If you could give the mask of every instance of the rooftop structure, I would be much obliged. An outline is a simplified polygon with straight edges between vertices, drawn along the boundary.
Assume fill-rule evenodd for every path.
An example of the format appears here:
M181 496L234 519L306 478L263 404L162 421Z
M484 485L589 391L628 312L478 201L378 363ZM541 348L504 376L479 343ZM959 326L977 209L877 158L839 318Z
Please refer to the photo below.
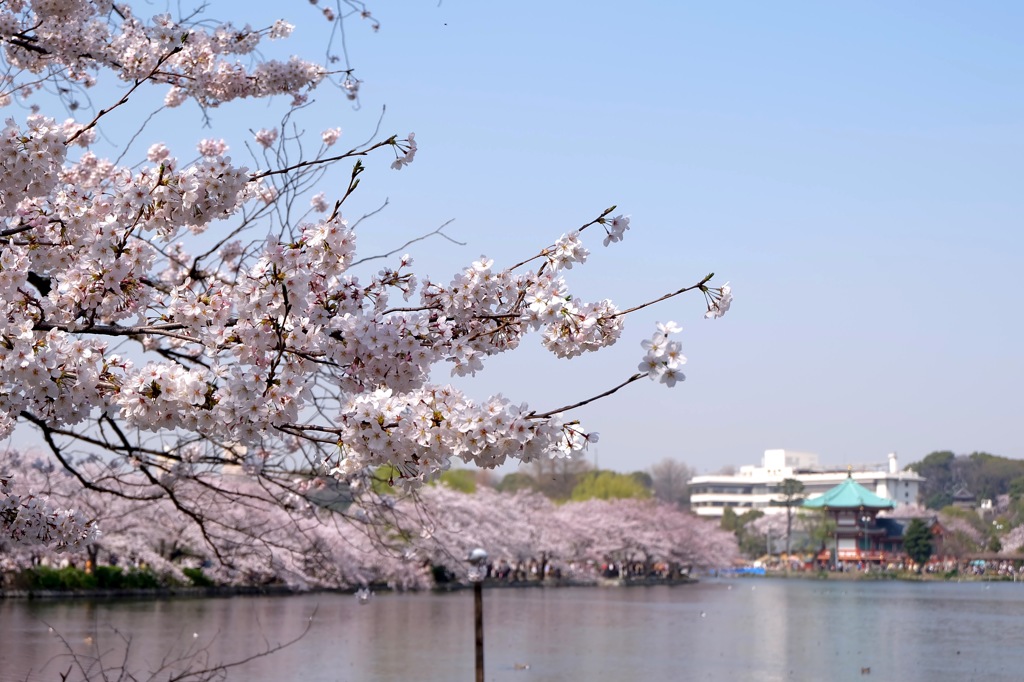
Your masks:
M850 471L843 482L821 495L803 502L804 509L820 510L833 517L835 524L833 532L833 548L827 553L830 561L884 562L887 558L886 549L892 550L886 544L887 529L878 525L876 518L879 512L892 510L897 506L895 502L875 494L854 480Z
M779 506L781 482L789 478L800 481L804 486L803 494L809 500L822 495L849 478L879 497L898 503L911 504L917 502L920 483L925 479L911 471L899 471L897 454L890 453L885 464L844 467L827 467L820 465L817 454L781 449L770 449L765 451L761 466L742 466L737 474L714 474L697 476L690 480L691 508L698 515L708 517L721 517L727 506L740 514L753 508L768 513L785 513L785 507Z
M806 500L802 508L832 511L892 510L897 506L894 501L878 496L854 480L850 470L846 480L820 496Z

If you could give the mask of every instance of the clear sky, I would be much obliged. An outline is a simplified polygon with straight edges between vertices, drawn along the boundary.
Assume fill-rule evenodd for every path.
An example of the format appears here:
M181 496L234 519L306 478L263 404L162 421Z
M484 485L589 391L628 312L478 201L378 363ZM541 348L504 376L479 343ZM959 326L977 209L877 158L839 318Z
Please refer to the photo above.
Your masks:
M535 353L491 363L479 384L543 407L608 386L632 372L656 319L682 323L688 381L671 389L648 383L631 386L580 416L600 433L600 465L630 471L671 455L703 471L758 461L765 447L816 451L826 463L881 462L894 450L905 464L940 448L1024 457L1022 327L1024 216L1024 5L1017 3L677 3L655 2L484 3L447 0L372 7L383 24L379 35L352 26L351 56L365 80L362 117L387 103L386 128L415 130L423 150L400 180L381 178L393 205L377 224L428 227L454 217L451 233L470 245L430 255L447 264L484 252L506 263L614 204L633 217L625 242L607 249L592 243L592 259L574 280L584 298L610 297L625 306L690 283L711 270L734 286L736 302L724 320L704 321L700 299L676 300L632 319L617 349L574 366Z
M735 304L724 320L704 321L701 296L684 297L631 316L619 345L595 356L569 362L548 357L534 336L517 352L491 362L468 387L479 398L496 391L544 410L602 391L633 373L656 320L680 322L688 380L672 389L644 381L578 413L600 436L600 466L630 472L671 456L705 472L758 461L766 447L816 451L827 464L882 462L895 450L904 465L940 448L1024 457L1022 326L1024 178L1024 5L1017 3L899 3L493 2L409 1L369 4L382 26L378 34L356 19L347 26L349 56L364 84L358 112L335 91L323 91L304 119L312 133L339 124L349 145L368 137L384 104L383 134L415 132L420 148L414 164L398 173L373 160L349 212L356 216L390 199L388 208L363 226L362 252L383 251L454 218L447 232L466 247L437 240L412 247L418 273L445 278L483 253L508 266L615 204L633 220L624 242L606 249L592 236L590 263L569 273L571 286L582 299L612 298L624 308L696 281L709 272L734 286ZM213 2L207 15L266 25L279 14L298 26L287 47L308 57L320 55L326 24L308 4ZM213 131L165 126L166 136L187 140L276 123L275 110L249 106L243 125L235 105L214 112Z

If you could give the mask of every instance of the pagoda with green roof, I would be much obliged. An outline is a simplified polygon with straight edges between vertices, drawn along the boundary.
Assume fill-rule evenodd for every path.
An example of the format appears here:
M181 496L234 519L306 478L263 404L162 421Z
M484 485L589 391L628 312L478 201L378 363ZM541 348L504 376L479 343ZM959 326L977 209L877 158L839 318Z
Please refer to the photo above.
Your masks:
M832 561L881 563L887 560L886 552L881 549L880 542L886 535L886 530L878 526L876 518L879 512L893 509L897 506L893 501L879 496L855 481L850 471L847 479L818 497L806 500L802 505L803 509L820 510L832 516L835 520L834 551L830 556Z

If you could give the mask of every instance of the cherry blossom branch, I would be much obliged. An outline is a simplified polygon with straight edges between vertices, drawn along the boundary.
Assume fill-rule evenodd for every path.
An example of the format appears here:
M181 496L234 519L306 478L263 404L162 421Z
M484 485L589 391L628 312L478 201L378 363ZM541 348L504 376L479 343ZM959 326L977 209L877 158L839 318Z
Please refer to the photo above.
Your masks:
M620 338L625 315L696 288L705 294L710 314L721 316L732 298L727 286L694 285L620 312L609 299L589 303L572 296L563 273L588 258L578 234L600 224L607 245L621 240L630 223L612 207L513 268L493 269L493 260L485 257L454 274L449 284L418 280L408 259L360 281L352 267L394 255L422 240L438 236L457 245L443 225L381 255L357 255L357 233L340 212L363 180L364 156L390 145L397 170L414 160L416 137L381 139L379 133L337 155L340 127L310 138L299 122L311 92L329 73L318 63L257 59L249 70L236 55L257 54L261 32L182 24L168 16L123 27L102 3L84 3L80 20L58 15L53 2L30 3L13 21L39 25L40 43L55 53L41 60L24 49L7 50L0 59L28 73L50 73L34 92L68 81L67 102L94 84L93 72L114 71L127 93L83 127L38 114L7 122L0 139L0 232L0 315L6 330L0 340L4 410L0 410L0 438L24 424L37 429L62 465L105 495L154 495L179 509L217 552L237 550L230 506L279 505L292 480L315 475L327 459L339 458L330 474L340 481L361 481L380 466L392 465L407 489L437 477L456 457L486 469L547 454L570 455L584 447L588 436L576 422L565 424L556 415L599 400L644 377L670 385L682 380L680 344L667 338L675 325L660 325L635 376L601 394L540 414L499 395L475 402L454 386L436 386L433 379L447 364L457 376L473 376L489 358L516 349L527 332L537 332L550 352L567 359L608 347ZM291 95L292 106L277 128L259 130L253 172L231 163L225 139L203 139L187 165L158 141L135 160L109 162L92 153L69 157L67 143L91 143L105 114L125 104L145 81L171 84L163 103L170 109L192 99L202 108L241 98ZM93 474L73 459L81 453L103 452L138 468ZM354 166L333 207L316 185L349 157ZM245 472L250 499L238 492L238 478L218 475L230 464ZM282 20L264 35L283 38L292 28ZM67 35L84 41L77 52L58 37ZM248 537L270 547L254 524ZM83 27L110 23L88 36ZM120 132L136 141L135 125ZM406 303L389 305L399 292Z
M125 104L129 101L129 97L143 84L155 76L163 65L172 57L181 52L183 48L179 45L161 57L148 75L140 79L136 79L128 91L123 95L119 101L109 107L100 110L89 124L79 129L65 141L65 146L70 146L79 137L96 126L101 118L112 111Z
M41 331L57 330L72 334L92 334L106 336L125 336L158 335L198 344L199 340L186 335L173 333L177 330L186 329L186 325L179 323L170 323L127 327L118 325L110 325L92 324L77 326L71 325L53 324L40 321L34 325L34 329Z
M357 228L362 222L376 215L385 209L389 204L389 199L385 198L382 204L374 210L365 213L352 223L351 225L353 229Z
M366 156L377 149L388 146L394 146L397 142L397 134L385 140L377 143L363 150L356 148L342 154L330 157L309 160L300 162L284 168L253 173L249 177L250 181L254 181L271 176L289 173L300 169L327 164L354 157Z
M335 435L343 433L343 429L336 427L331 427L308 424L285 423L277 426L278 429L293 433L297 433L309 431L335 434ZM335 444L338 441L330 441Z
M649 376L648 372L636 373L621 383L601 393L591 397L563 407L548 411L543 413L531 412L526 415L528 418L541 420L542 419L547 419L555 415L581 407L611 395L628 385Z
M71 437L105 449L118 449L112 444L90 438L81 434L49 426L45 421L24 410L19 416L38 427L48 447L63 467L74 476L84 488L129 499L144 501L158 499L160 495L133 495L121 490L117 490L98 485L95 481L84 475L64 454L60 447L53 438L54 434ZM139 449L133 447L133 452Z
M616 313L615 316L622 316L656 304L687 292L697 289L704 291L708 282L714 277L714 273L710 273L696 284L685 287L652 300L627 309L622 310Z
M39 226L32 224L25 224L18 227L12 228L6 230L0 231L0 238L4 238L17 235L37 228Z
M577 232L581 233L588 228L596 224L600 224L604 222L608 215L615 211L618 206L614 205L606 209L596 218L578 228ZM537 259L546 257L549 253L547 247L539 253L516 264L508 268L510 272Z
M31 36L24 32L19 32L6 38L3 42L7 42L16 47L20 48L40 54L45 55L50 54L46 49L36 44L38 40L35 36Z

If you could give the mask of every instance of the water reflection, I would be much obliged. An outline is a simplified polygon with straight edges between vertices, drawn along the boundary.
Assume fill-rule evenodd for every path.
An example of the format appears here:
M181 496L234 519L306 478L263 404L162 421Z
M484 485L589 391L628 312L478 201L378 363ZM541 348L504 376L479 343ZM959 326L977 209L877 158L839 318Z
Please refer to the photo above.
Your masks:
M876 583L763 580L707 581L695 586L616 589L498 589L485 592L487 679L500 681L629 680L861 680L868 668L873 679L928 682L949 679L1019 680L1016 664L1006 652L1016 650L1024 617L1024 584ZM294 646L236 670L231 680L416 680L445 682L473 677L472 599L469 591L455 594L374 595L365 606L350 595L86 603L0 602L0 682L53 680L68 667L66 657L46 664L63 650L47 626L51 623L78 652L101 649L120 656L112 626L133 638L129 664L146 671L168 654L207 644L219 660L242 658L297 636L312 618L310 633Z

